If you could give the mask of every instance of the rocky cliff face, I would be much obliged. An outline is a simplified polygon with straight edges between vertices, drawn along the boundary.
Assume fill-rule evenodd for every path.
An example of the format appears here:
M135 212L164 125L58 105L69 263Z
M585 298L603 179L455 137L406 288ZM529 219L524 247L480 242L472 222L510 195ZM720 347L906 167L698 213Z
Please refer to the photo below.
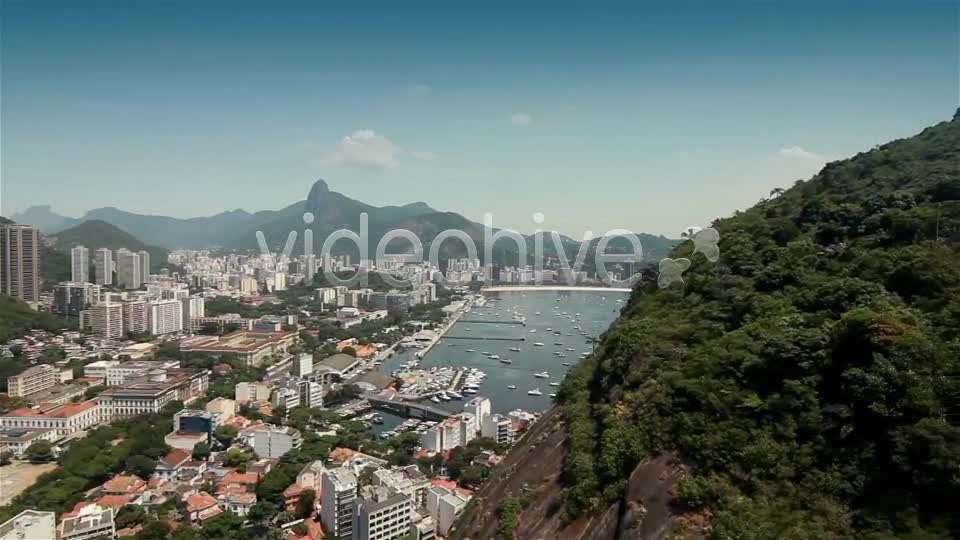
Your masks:
M555 407L546 411L541 419L514 448L488 481L476 494L451 534L451 538L461 540L477 540L503 537L498 509L510 498L523 498L525 506L510 537L515 539L604 540L698 540L703 538L708 517L681 513L674 510L674 499L677 482L686 474L687 468L672 456L661 455L643 462L634 469L623 498L590 515L571 521L564 520L561 507L563 493L560 478L567 440L560 411Z

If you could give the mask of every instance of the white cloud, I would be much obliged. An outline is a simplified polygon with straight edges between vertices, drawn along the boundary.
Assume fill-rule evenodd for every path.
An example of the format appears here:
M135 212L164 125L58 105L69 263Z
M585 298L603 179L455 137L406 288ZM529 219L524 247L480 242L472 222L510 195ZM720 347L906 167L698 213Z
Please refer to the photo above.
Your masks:
M822 160L823 158L819 155L813 152L809 151L798 145L793 145L795 146L783 147L779 150L779 155L785 158L803 160L811 161L814 160Z
M427 151L411 151L410 154L414 159L428 161L436 160L438 157L435 153Z
M347 136L343 137L332 153L322 162L379 169L393 168L399 165L397 157L402 150L383 135L377 134L373 129L360 129Z
M517 112L511 115L510 120L511 124L515 126L527 126L532 124L532 118L530 114L525 112Z

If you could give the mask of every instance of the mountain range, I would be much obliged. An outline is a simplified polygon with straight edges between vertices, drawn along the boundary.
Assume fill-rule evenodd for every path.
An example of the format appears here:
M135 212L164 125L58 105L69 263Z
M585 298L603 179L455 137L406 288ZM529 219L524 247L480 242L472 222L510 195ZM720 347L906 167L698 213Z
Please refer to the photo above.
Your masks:
M209 217L185 218L138 214L111 207L91 210L78 219L60 215L46 205L34 206L10 217L15 221L35 225L46 235L53 235L85 222L98 221L110 224L150 245L168 249L186 248L195 249L257 250L256 232L262 232L270 248L277 250L284 244L290 231L299 232L294 253L303 253L304 214L308 212L313 215L314 252L319 252L324 239L335 230L344 229L358 231L361 212L369 215L370 253L372 257L378 241L389 230L406 229L415 233L428 249L429 243L438 233L448 229L462 230L476 241L482 256L483 226L456 213L437 211L422 201L398 206L372 206L331 190L322 178L312 185L305 199L293 203L281 209L250 213L239 209L220 213ZM677 242L666 237L639 233L646 258L656 259L664 254ZM494 260L516 264L516 250L504 243L495 245ZM457 241L443 242L441 258L465 256L466 252ZM581 243L562 236L563 248L572 261ZM545 242L545 256L556 255L550 240ZM350 252L346 242L339 242L333 252ZM593 256L587 256L587 268L592 267ZM590 246L594 248L598 239L593 239Z

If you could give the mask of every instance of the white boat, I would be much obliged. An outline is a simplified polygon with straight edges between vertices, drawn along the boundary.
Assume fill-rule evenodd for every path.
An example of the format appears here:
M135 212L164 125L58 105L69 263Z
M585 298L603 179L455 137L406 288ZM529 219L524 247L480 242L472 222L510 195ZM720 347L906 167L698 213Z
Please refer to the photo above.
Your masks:
M446 391L447 395L454 399L462 399L462 395L454 391L450 390Z
M430 400L435 403L440 403L440 399L436 396L433 396Z
M532 329L528 332L531 333L536 333L536 329Z
M484 355L488 355L491 353L484 351L480 353Z
M538 378L549 378L549 373L546 371L538 373L537 372L534 376Z
M575 351L575 349L571 347L567 347L566 350L569 351Z
M465 328L465 331L469 331L468 332L472 330L469 328Z
M551 386L557 387L561 385L560 384L559 382L551 382L550 385Z
M534 343L534 345L535 346L541 347L545 345L541 342L538 342Z
M476 394L477 392L477 390L472 388L466 388L462 390L463 395L464 394Z
M500 358L500 356L496 354L491 354L493 355L489 355L489 358L495 360L501 359Z
M467 349L466 352L471 352L469 353L477 352L473 349Z
M507 388L511 390L515 390L516 388L516 386L514 385L508 385Z
M554 393L552 393L548 395L550 396L548 397L552 398L556 398L556 394Z
M539 388L535 388L535 389L528 391L527 394L531 396L542 396L542 393Z
M500 362L506 364L511 364L514 362L510 359L506 358L502 359L500 359Z
M546 331L552 331L552 328L548 327L547 329L546 327Z
M511 347L509 350L513 352L519 352L522 350L518 347Z
M565 362L561 365L565 366L569 366L567 367L571 366L571 363L567 362Z

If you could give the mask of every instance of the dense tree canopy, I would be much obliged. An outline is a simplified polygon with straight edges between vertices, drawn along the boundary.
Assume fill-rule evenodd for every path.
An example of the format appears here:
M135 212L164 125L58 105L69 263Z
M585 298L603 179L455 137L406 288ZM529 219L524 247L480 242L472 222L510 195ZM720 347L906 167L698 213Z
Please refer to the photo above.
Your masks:
M712 517L712 538L779 539L942 538L960 530L955 498L960 491L960 341L960 172L960 120L931 127L916 137L887 144L849 160L830 163L817 176L728 219L712 224L721 234L719 263L710 263L687 241L672 254L693 261L682 283L660 290L653 279L638 284L620 319L607 331L597 355L572 371L559 392L571 439L564 472L566 510L571 517L621 497L629 474L644 456L676 451L692 468L693 476L679 487L680 501L688 511L707 510Z

